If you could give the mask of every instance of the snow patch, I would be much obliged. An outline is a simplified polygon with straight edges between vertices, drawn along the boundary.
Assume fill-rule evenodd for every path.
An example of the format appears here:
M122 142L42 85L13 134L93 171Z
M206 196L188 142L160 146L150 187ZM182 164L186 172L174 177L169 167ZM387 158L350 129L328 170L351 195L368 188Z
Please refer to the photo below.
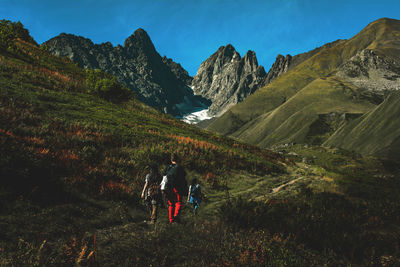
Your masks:
M208 109L205 109L184 115L182 119L181 120L185 122L190 124L194 124L199 122L205 120L213 118L213 116L210 116L208 113Z

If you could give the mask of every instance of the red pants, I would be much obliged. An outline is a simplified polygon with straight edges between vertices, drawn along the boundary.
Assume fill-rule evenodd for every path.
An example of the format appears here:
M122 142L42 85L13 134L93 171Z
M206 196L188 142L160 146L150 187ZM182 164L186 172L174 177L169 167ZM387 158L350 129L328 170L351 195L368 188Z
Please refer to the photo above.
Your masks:
M170 191L170 193L168 198L169 212L169 221L170 223L174 222L177 217L179 216L180 210L182 204L181 199L181 197L177 190L174 187L171 193Z

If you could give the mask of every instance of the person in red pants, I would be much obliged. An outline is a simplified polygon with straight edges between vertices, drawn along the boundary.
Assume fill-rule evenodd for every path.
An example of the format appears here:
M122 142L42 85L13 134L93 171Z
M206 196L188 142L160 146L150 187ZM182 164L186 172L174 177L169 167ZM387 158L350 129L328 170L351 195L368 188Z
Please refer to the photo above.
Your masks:
M169 207L169 223L179 222L179 217L181 209L182 203L182 197L187 194L187 188L186 173L183 167L178 163L179 161L177 154L172 154L170 160L171 158L171 165L169 165L165 171L164 179L161 185L162 190L164 187L164 192L167 198Z

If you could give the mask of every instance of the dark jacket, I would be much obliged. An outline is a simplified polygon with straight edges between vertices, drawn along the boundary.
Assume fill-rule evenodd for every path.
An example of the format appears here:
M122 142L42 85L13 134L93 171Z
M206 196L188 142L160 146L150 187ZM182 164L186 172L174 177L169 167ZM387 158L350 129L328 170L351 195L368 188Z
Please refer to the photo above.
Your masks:
M177 190L180 195L187 195L188 191L188 188L186 178L186 173L183 167L178 164L171 164L171 165L167 167L165 171L165 175L167 175L168 179L168 183Z

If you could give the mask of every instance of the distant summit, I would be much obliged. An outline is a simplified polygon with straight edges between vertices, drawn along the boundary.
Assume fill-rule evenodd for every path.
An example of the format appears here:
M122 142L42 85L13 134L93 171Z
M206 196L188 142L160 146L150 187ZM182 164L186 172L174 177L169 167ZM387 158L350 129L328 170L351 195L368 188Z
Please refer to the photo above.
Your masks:
M164 112L176 116L181 116L192 109L197 109L207 107L207 102L198 97L194 97L193 92L187 85L191 80L186 71L178 64L170 60L163 59L156 50L149 36L145 30L141 29L137 29L131 36L126 39L123 46L119 45L115 47L110 43L95 44L89 39L69 34L62 34L45 42L50 52L61 57L66 57L79 64L79 66L90 69L100 69L116 76L119 81L135 91L138 98L145 103Z
M201 64L197 73L193 79L192 86L195 93L213 101L209 109L209 113L213 115L219 115L232 106L242 101L251 94L255 92L263 83L266 73L263 67L258 65L256 54L252 51L248 51L243 59L231 44L220 47L217 51Z

